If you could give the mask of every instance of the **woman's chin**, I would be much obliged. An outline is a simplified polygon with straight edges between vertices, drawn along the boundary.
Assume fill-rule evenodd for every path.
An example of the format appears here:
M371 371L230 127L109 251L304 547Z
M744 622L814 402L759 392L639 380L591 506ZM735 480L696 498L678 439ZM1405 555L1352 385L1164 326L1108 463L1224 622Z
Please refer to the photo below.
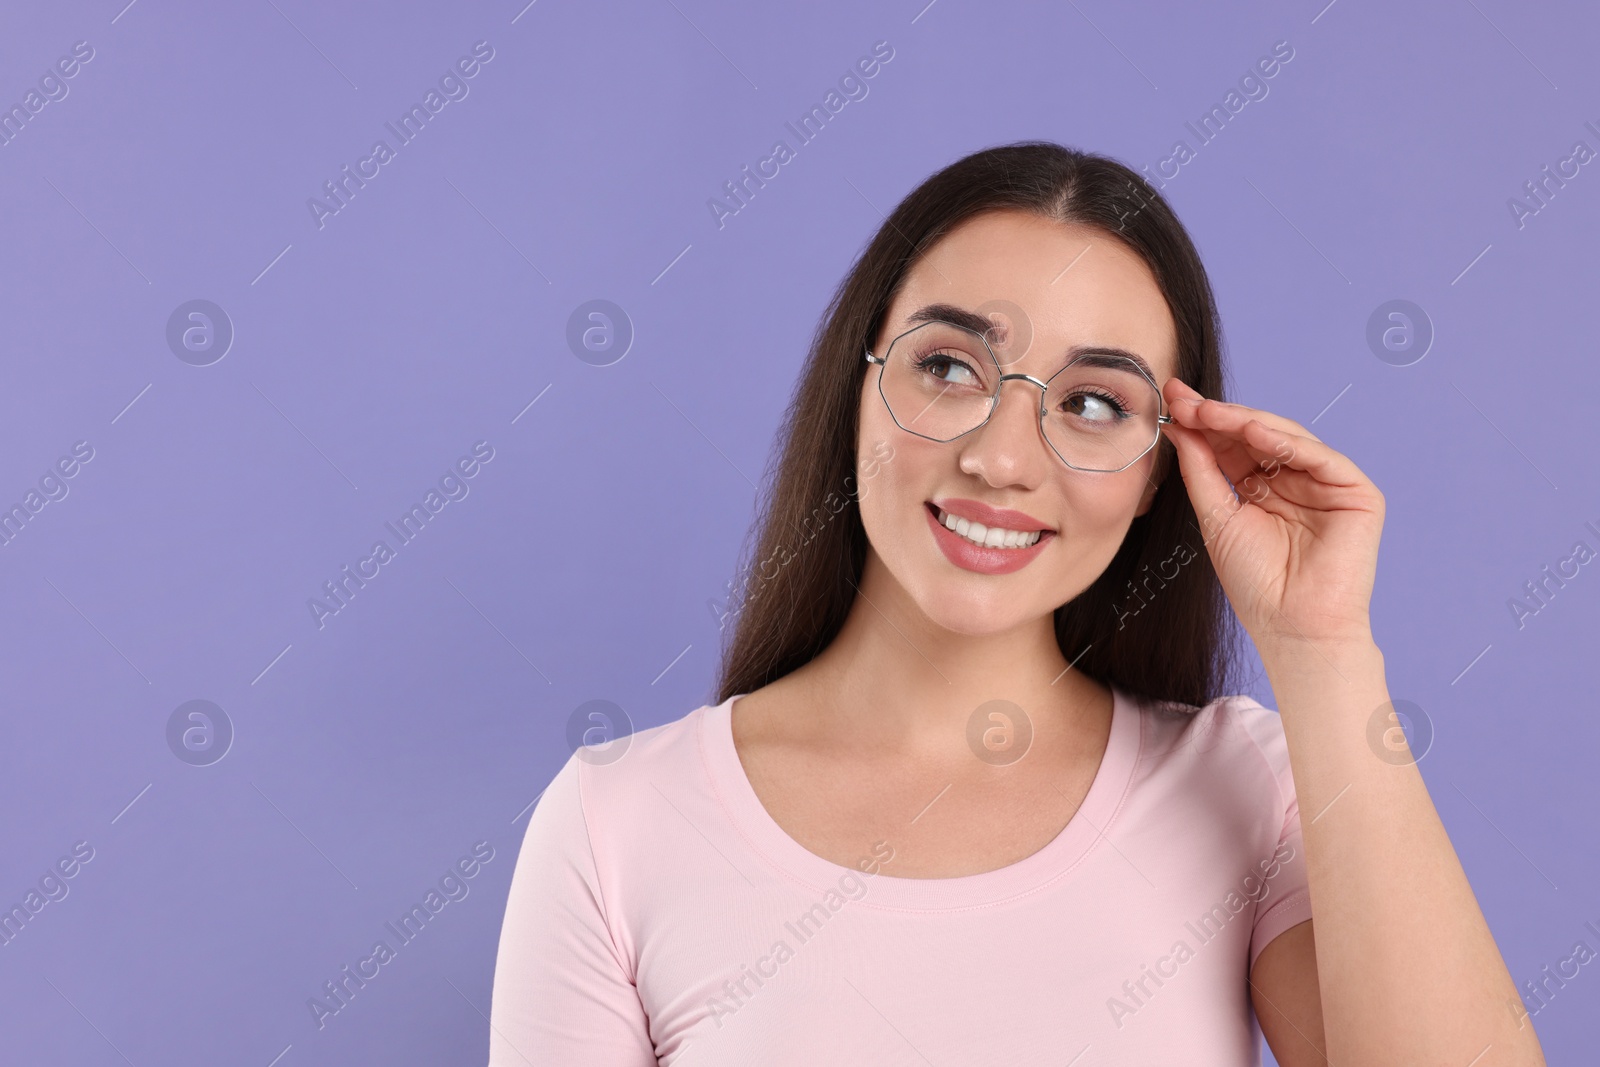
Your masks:
M963 595L947 587L936 590L926 590L916 599L924 615L937 626L950 632L975 637L1003 634L1035 621L1044 611L1033 611L1016 596L1002 596L996 590L970 595Z

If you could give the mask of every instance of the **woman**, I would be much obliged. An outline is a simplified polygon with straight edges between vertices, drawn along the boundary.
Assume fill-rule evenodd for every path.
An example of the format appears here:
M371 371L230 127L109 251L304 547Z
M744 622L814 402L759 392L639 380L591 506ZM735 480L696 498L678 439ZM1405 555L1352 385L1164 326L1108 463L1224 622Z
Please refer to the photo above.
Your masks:
M979 151L932 176L895 208L841 286L814 344L784 430L780 460L714 704L599 750L581 748L553 779L532 816L510 891L493 991L491 1064L710 1067L737 1064L1257 1064L1257 1024L1280 1064L1543 1064L1538 1042L1394 718L1368 614L1385 498L1352 462L1288 417L1224 402L1219 332L1209 282L1189 237L1159 194L1121 163L1044 142ZM1260 654L1281 715L1230 689L1229 605Z

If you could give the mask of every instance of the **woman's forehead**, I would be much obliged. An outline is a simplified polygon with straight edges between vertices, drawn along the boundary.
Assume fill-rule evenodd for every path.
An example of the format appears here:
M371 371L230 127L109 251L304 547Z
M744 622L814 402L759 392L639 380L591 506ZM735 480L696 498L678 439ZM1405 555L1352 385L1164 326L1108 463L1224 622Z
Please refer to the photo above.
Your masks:
M991 325L999 327L987 333L993 347L1015 345L1007 361L1020 360L1037 344L1049 352L1086 344L1140 353L1159 382L1175 373L1176 338L1169 308L1151 272L1138 255L1108 233L1085 225L1060 223L1017 212L981 215L952 230L914 264L891 306L885 327L890 337L932 316L983 332Z

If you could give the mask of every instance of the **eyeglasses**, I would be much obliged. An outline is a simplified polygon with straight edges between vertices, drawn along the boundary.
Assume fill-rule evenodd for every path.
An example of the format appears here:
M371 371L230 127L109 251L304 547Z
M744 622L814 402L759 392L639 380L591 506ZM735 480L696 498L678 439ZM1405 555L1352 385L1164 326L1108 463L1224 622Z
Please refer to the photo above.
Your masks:
M879 392L896 424L907 431L934 441L948 442L984 426L998 406L1001 383L1009 379L1022 379L1041 388L1039 416L1044 437L1062 461L1075 470L1111 473L1123 470L1146 454L1159 441L1159 426L1174 420L1164 412L1159 389L1141 367L1125 356L1102 353L1081 354L1045 381L1024 373L1002 373L999 361L983 334L942 321L931 321L915 327L895 338L882 358L867 350L865 359L880 367Z

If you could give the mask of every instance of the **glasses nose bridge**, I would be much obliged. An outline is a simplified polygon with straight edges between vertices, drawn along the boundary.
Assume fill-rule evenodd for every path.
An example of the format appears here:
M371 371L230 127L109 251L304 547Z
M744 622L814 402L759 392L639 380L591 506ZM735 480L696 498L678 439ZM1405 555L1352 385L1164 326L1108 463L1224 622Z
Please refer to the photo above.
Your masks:
M1003 373L996 380L989 414L990 418L999 405L1003 383L1012 379L1019 379L1038 386L1040 390L1039 414L1042 418L1043 408L1043 398L1048 389L1047 383L1033 375L1022 373Z

